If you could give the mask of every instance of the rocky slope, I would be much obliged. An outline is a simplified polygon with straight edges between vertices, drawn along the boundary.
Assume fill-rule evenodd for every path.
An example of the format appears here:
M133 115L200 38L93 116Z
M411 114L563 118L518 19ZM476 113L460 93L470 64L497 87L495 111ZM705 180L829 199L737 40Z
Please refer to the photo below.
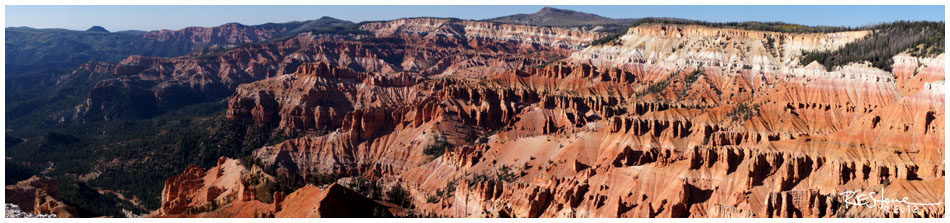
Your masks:
M375 36L331 35L307 33L282 41L253 44L221 53L201 51L184 57L166 58L131 56L115 65L114 77L98 82L91 91L87 100L65 116L75 120L96 119L111 119L126 114L119 112L123 107L148 108L142 110L145 114L130 114L134 116L148 116L167 107L218 99L227 96L240 84L292 73L303 63L321 61L363 72L387 73L408 72L430 75L488 76L492 73L540 65L565 56L603 34L556 28L546 28L444 19L418 18L366 24L361 28L372 32Z
M20 209L18 205L8 203L6 204L5 205L5 217L8 218L54 218L58 217L54 214L47 215L45 214L34 214L25 212Z
M162 207L149 215L149 217L294 217L368 217L391 216L389 208L338 184L330 185L324 188L309 186L298 189L292 193L275 192L266 199L259 197L261 190L273 183L275 179L258 168L245 166L236 160L221 157L217 166L207 170L194 166L188 167L182 174L168 179L162 194Z
M414 209L425 215L456 217L944 217L943 206L916 206L920 210L890 212L848 205L844 192L886 191L885 196L923 203L943 203L944 160L943 111L944 55L922 59L904 54L896 56L893 74L859 62L827 71L820 64L797 65L802 50L833 49L867 34L863 32L816 34L793 34L688 26L654 25L631 28L618 45L594 46L575 52L568 59L541 67L519 67L477 78L433 75L423 72L387 72L353 69L326 62L300 65L296 72L242 85L231 98L227 117L255 123L279 123L278 128L301 135L276 145L259 148L254 154L263 166L277 169L280 174L305 178L329 174L367 177L408 188ZM406 20L374 25L385 36L391 29L424 34L445 33L445 20L419 19L425 23L406 26Z
M7 217L50 217L69 218L78 216L76 208L69 206L58 200L59 193L57 183L51 179L35 176L29 179L18 182L13 185L7 185L5 189L5 201L9 210L7 212ZM10 212L15 208L16 212Z

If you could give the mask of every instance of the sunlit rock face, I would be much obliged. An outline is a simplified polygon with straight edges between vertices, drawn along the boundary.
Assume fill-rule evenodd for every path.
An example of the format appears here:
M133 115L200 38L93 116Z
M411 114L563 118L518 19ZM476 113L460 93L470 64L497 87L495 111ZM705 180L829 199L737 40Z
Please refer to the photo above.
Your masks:
M618 66L624 64L642 63L665 66L672 68L686 66L716 66L734 72L745 69L762 70L781 70L796 65L803 51L837 49L852 41L866 36L870 31L860 31L829 33L787 33L715 28L691 25L687 26L658 24L633 27L621 37L619 45L604 45L589 47L571 56L569 60L583 62L588 62L598 66Z
M130 75L153 78L204 75L232 90L226 117L248 123L271 124L294 138L256 149L253 155L262 165L284 175L304 178L324 174L345 176L337 183L359 176L406 188L418 214L452 217L944 217L944 206L920 206L919 212L883 212L877 209L848 206L842 193L885 190L888 197L923 203L944 203L944 55L920 58L904 54L895 55L892 73L860 62L827 69L818 64L799 65L802 51L835 49L868 34L864 32L797 34L672 25L646 25L631 28L616 44L586 46L600 34L572 30L442 19L418 18L364 24L363 28L374 33L373 42L304 35L279 43L226 53L212 63L242 68L203 73L191 66L146 62ZM205 171L191 168L165 184L169 199L162 207L199 206L206 187L221 182ZM289 195L274 195L285 204L314 204L336 186L321 190L306 186ZM317 216L312 212L262 205L253 206L280 216ZM236 75L230 71L253 70L262 65L261 74ZM240 194L241 187L222 186L214 191L229 191ZM226 208L207 216L229 216ZM538 55L565 57L547 61ZM228 160L214 168L231 168ZM402 210L388 209L397 216Z
M541 27L525 25L504 24L492 22L473 21L452 19L432 18L408 18L385 22L370 23L363 26L365 30L370 30L377 35L388 36L401 33L412 34L457 36L466 38L470 40L489 39L502 42L509 41L517 42L526 45L538 45L577 49L585 46L595 39L603 36L603 34L576 29Z

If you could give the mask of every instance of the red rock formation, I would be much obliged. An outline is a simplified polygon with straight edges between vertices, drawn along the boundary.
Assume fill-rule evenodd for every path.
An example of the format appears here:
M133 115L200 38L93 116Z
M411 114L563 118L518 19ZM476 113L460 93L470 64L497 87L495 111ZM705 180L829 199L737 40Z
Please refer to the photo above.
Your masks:
M921 206L918 213L892 213L844 204L841 192L887 189L886 196L905 196L920 203L943 202L944 154L943 54L933 58L913 58L906 54L897 55L894 75L861 62L834 68L829 72L816 63L806 66L797 65L802 50L833 49L867 34L863 32L816 34L791 34L689 26L653 25L632 28L618 45L595 46L576 52L569 59L539 67L521 65L497 66L447 56L436 64L405 56L398 66L391 62L387 67L443 67L427 69L369 69L332 62L296 64L293 72L238 86L229 102L228 118L258 123L278 123L281 130L300 133L298 137L253 151L263 164L299 177L326 174L365 177L407 187L418 213L455 217L912 217L944 216L943 206ZM568 43L571 31L514 26L500 29L494 24L425 18L365 24L379 37L406 39L409 45L426 42L439 49L468 41L468 46L492 56L501 55L480 44L483 35L514 32L558 33L567 37L531 40L543 47ZM320 196L316 189L306 187L286 196L275 216L318 216L313 212L289 209L291 202L310 204L322 202L296 198ZM482 75L463 75L448 71L459 64L505 69L485 69ZM505 53L523 56L518 50Z
M201 180L205 173L205 170L199 167L192 165L187 168L182 175L174 176L166 180L165 186L163 190L162 201L162 207L158 210L161 215L180 214L185 212L192 200L191 196L197 194L197 190L204 186Z
M213 206L219 206L235 200L250 201L256 200L255 194L251 188L258 186L259 182L252 183L247 181L248 177L253 176L258 179L273 180L270 176L262 173L260 169L248 169L239 163L238 160L228 159L222 157L218 162L217 166L207 170L193 165L186 168L182 174L167 179L162 194L162 206L152 215L161 216L173 216L183 214L192 214Z
M168 179L163 190L162 207L149 215L153 217L368 217L391 216L390 207L380 204L338 184L333 184L321 189L313 186L306 186L288 194L278 191L268 195L273 197L269 204L256 200L257 193L254 188L263 186L265 181L273 182L274 178L263 173L258 167L246 168L236 160L221 157L217 166L207 170L193 165L185 169L182 174Z
M290 194L283 203L284 208L277 211L274 217L283 218L320 218L318 217L331 218L372 217L389 212L388 208L373 201L363 196L358 193L338 184L332 184L323 189L312 186L305 186Z
M109 119L117 116L112 106L115 101L128 100L148 106L169 106L215 100L230 94L241 84L296 72L301 64L312 62L322 62L359 72L372 72L384 76L366 80L368 84L393 86L410 84L421 76L437 75L486 77L494 73L540 65L568 55L574 50L603 35L599 33L574 30L439 19L411 19L384 23L368 23L361 28L374 32L376 36L333 36L310 34L302 34L286 40L253 44L223 52L201 51L186 56L171 58L132 56L120 62L114 69L116 77L99 82L90 93L88 100L77 108L77 117L90 116ZM197 41L209 41L240 42L270 36L265 32L256 37L242 34L250 31L243 26L233 24L214 28L190 28L182 31L149 33L157 38L193 38ZM446 32L453 35L437 35Z
M8 185L5 189L5 202L14 204L20 207L22 211L37 214L55 214L60 218L67 218L78 217L78 213L76 209L57 200L59 195L57 183L51 179L37 176L34 176L28 179L18 182L14 185Z

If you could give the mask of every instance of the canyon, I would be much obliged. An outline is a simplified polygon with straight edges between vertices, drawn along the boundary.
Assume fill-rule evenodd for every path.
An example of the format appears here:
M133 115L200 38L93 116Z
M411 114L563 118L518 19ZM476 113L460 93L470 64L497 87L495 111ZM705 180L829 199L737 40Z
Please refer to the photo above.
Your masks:
M83 123L117 119L154 117L183 106L218 101L226 104L222 115L228 122L271 127L281 140L255 148L246 156L222 156L210 168L192 165L164 180L159 209L150 210L146 217L707 217L720 218L771 217L945 217L945 206L918 206L919 210L892 212L848 204L841 193L887 190L886 195L920 203L944 203L945 160L944 113L945 54L914 55L904 52L894 56L890 71L862 61L829 68L817 62L802 64L805 52L836 50L874 33L869 30L830 32L780 32L683 24L648 23L632 25L608 43L593 43L610 35L592 28L533 26L519 17L520 24L441 18L408 18L357 24L361 34L299 33L274 41L289 28L250 31L239 23L221 26L242 35L205 28L149 32L144 35L158 40L188 39L204 47L179 57L130 56L118 62L89 62L55 82L95 82L80 104L49 116L55 123ZM54 196L47 199L46 212L69 215L69 207L58 207ZM213 45L244 45L222 50Z
M332 173L348 176L364 176L409 189L413 205L427 215L453 217L832 217L942 217L943 207L928 206L916 213L891 213L847 207L838 194L844 191L888 187L888 192L927 202L942 202L944 174L943 152L943 54L930 58L915 58L905 54L897 55L894 74L863 64L851 64L828 72L818 63L796 66L802 51L833 49L868 34L860 31L824 34L794 34L668 25L634 27L621 38L621 45L595 46L574 51L563 61L540 67L516 67L477 78L450 73L419 74L349 69L345 64L322 62L300 65L295 72L239 86L229 103L227 117L254 123L276 123L282 131L311 133L254 151L264 166L276 166L278 174L306 177ZM447 142L442 156L434 157L423 153L441 140ZM431 199L432 191L455 191Z

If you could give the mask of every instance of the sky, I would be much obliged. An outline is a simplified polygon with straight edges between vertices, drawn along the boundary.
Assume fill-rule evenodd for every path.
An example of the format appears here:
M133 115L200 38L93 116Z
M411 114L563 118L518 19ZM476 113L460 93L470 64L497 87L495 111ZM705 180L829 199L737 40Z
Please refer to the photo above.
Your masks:
M76 30L84 30L95 25L102 26L111 31L177 29L192 26L215 26L231 22L252 25L274 22L303 21L327 16L355 22L413 17L451 17L465 19L485 19L521 13L533 13L545 6L5 6L5 27L27 26L37 28L62 28ZM614 18L669 17L717 22L748 21L777 21L807 25L846 26L860 26L900 20L921 21L944 21L944 6L779 6L775 5L763 6L691 6L580 6L572 5L552 7L591 13Z

